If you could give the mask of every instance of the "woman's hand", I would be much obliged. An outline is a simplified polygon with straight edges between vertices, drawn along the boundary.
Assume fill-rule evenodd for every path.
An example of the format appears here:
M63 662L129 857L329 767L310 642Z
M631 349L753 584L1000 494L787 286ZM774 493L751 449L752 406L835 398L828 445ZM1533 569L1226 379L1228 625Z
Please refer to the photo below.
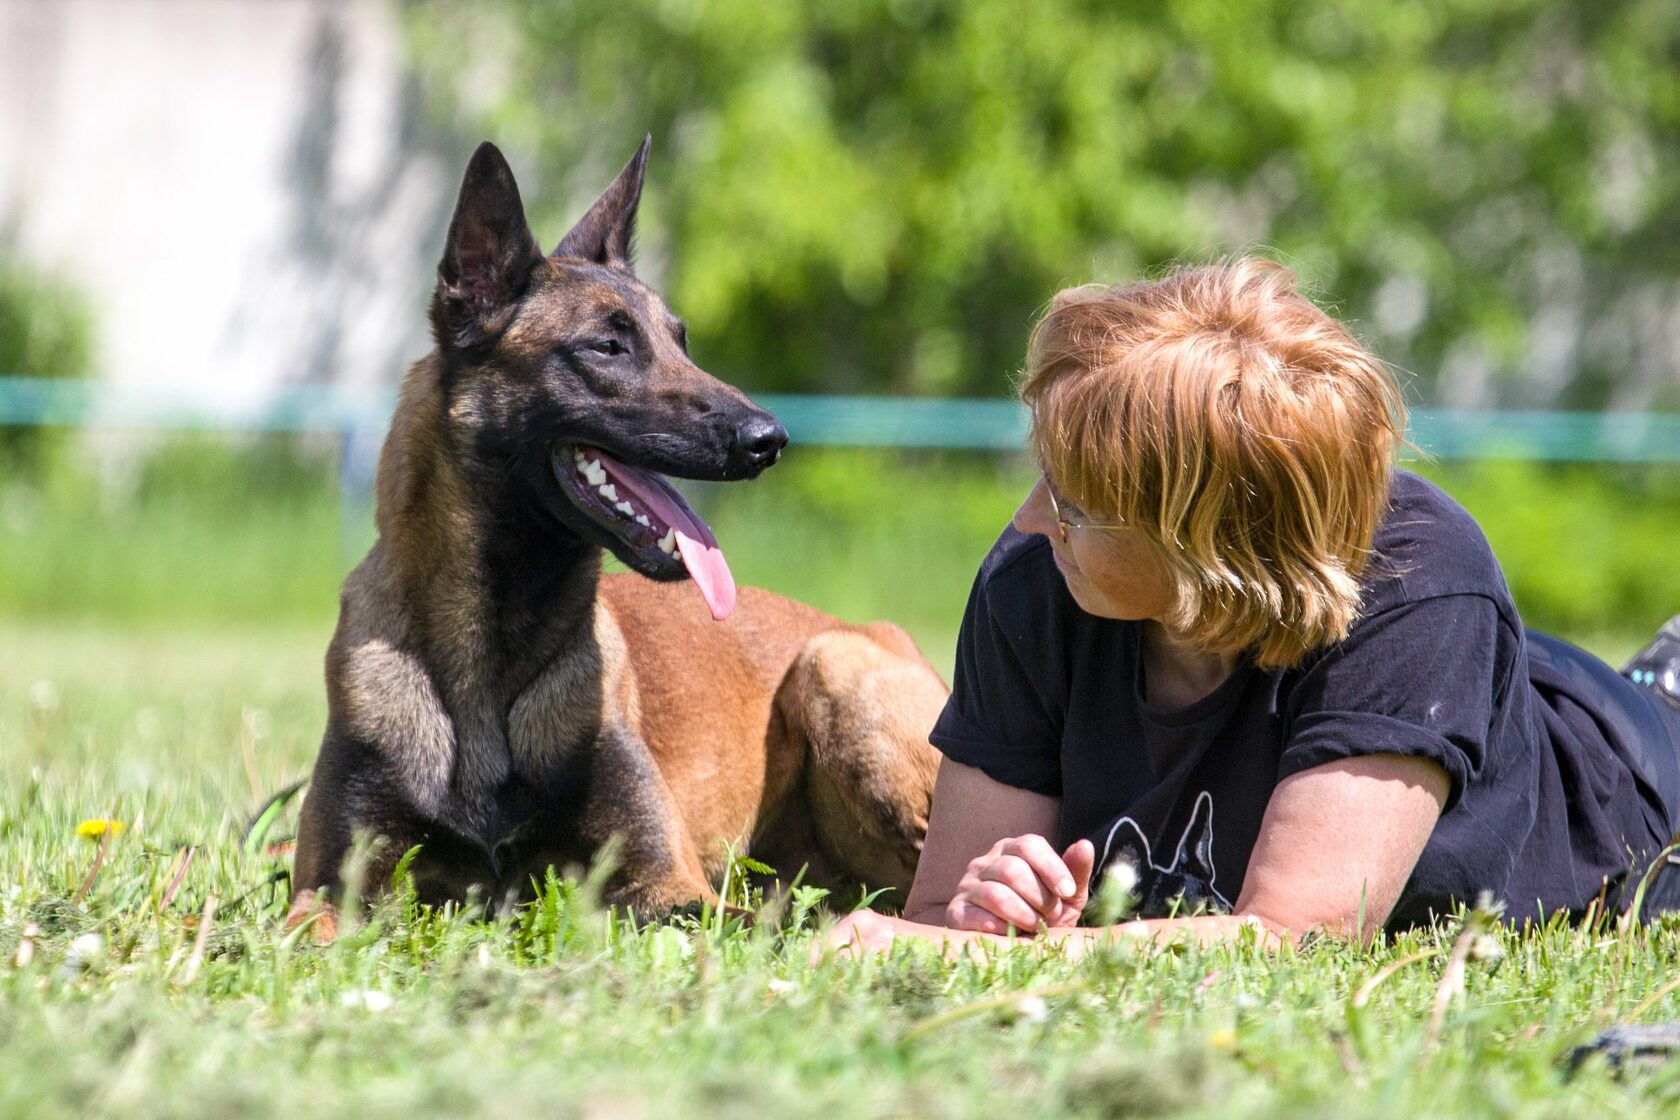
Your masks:
M1042 835L1030 834L997 840L987 852L969 863L945 911L945 924L950 928L1002 935L1011 927L1023 932L1076 925L1087 902L1095 849L1089 840L1079 840L1060 855Z
M814 943L811 952L811 962L815 964L831 953L841 956L861 957L889 952L902 927L911 924L864 908L847 914Z

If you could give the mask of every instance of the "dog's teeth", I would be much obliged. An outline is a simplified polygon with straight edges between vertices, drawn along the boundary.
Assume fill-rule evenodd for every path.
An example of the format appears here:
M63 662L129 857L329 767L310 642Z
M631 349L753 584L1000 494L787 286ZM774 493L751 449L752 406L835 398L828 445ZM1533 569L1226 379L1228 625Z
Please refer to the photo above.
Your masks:
M586 456L579 450L574 450L574 463L581 467L586 460Z
M627 501L623 501L615 504L614 509L629 516L634 514L634 507Z
M644 515L637 515L635 519L637 523L644 527L648 527L651 528L651 523L648 517Z
M611 484L603 484L598 487L598 493L609 501L616 502L618 498L616 487Z
M674 529L670 529L657 543L657 547L662 551L668 554L673 554L676 550Z
M582 470L589 483L593 486L600 486L606 482L608 477L598 460L592 460L583 466Z

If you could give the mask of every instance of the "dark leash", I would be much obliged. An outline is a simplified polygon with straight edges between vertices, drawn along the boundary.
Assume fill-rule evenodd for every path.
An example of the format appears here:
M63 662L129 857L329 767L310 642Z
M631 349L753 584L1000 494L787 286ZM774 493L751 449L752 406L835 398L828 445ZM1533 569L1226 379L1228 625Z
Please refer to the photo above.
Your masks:
M1612 1027L1600 1033L1589 1043L1575 1048L1569 1057L1567 1072L1573 1076L1591 1056L1602 1054L1612 1070L1619 1072L1632 1068L1658 1064L1671 1060L1680 1054L1680 1022L1644 1025L1626 1024Z
M242 833L241 849L248 856L260 855L270 847L269 835L293 799L307 784L307 779L300 779L271 795L255 812L248 821ZM271 842L277 844L290 842L296 837L283 837Z

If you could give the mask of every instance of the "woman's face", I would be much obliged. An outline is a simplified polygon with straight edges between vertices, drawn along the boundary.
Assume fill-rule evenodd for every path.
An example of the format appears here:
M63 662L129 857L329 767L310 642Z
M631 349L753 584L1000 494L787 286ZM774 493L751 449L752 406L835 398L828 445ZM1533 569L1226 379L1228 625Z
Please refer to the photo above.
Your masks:
M1121 527L1067 527L1065 543L1050 498L1047 481L1042 476L1013 516L1014 527L1021 533L1047 536L1059 570L1073 598L1089 615L1124 620L1163 620L1173 606L1172 581L1163 560L1137 530ZM1058 496L1063 516L1073 521L1108 519L1089 515Z

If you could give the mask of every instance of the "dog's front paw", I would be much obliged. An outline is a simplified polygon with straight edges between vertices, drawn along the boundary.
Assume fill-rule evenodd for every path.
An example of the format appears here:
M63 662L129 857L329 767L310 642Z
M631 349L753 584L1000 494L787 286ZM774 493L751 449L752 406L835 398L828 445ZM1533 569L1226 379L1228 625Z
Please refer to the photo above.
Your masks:
M285 931L290 932L308 923L310 939L318 946L327 947L337 938L338 908L329 901L318 897L314 890L303 890L295 895L283 926Z

